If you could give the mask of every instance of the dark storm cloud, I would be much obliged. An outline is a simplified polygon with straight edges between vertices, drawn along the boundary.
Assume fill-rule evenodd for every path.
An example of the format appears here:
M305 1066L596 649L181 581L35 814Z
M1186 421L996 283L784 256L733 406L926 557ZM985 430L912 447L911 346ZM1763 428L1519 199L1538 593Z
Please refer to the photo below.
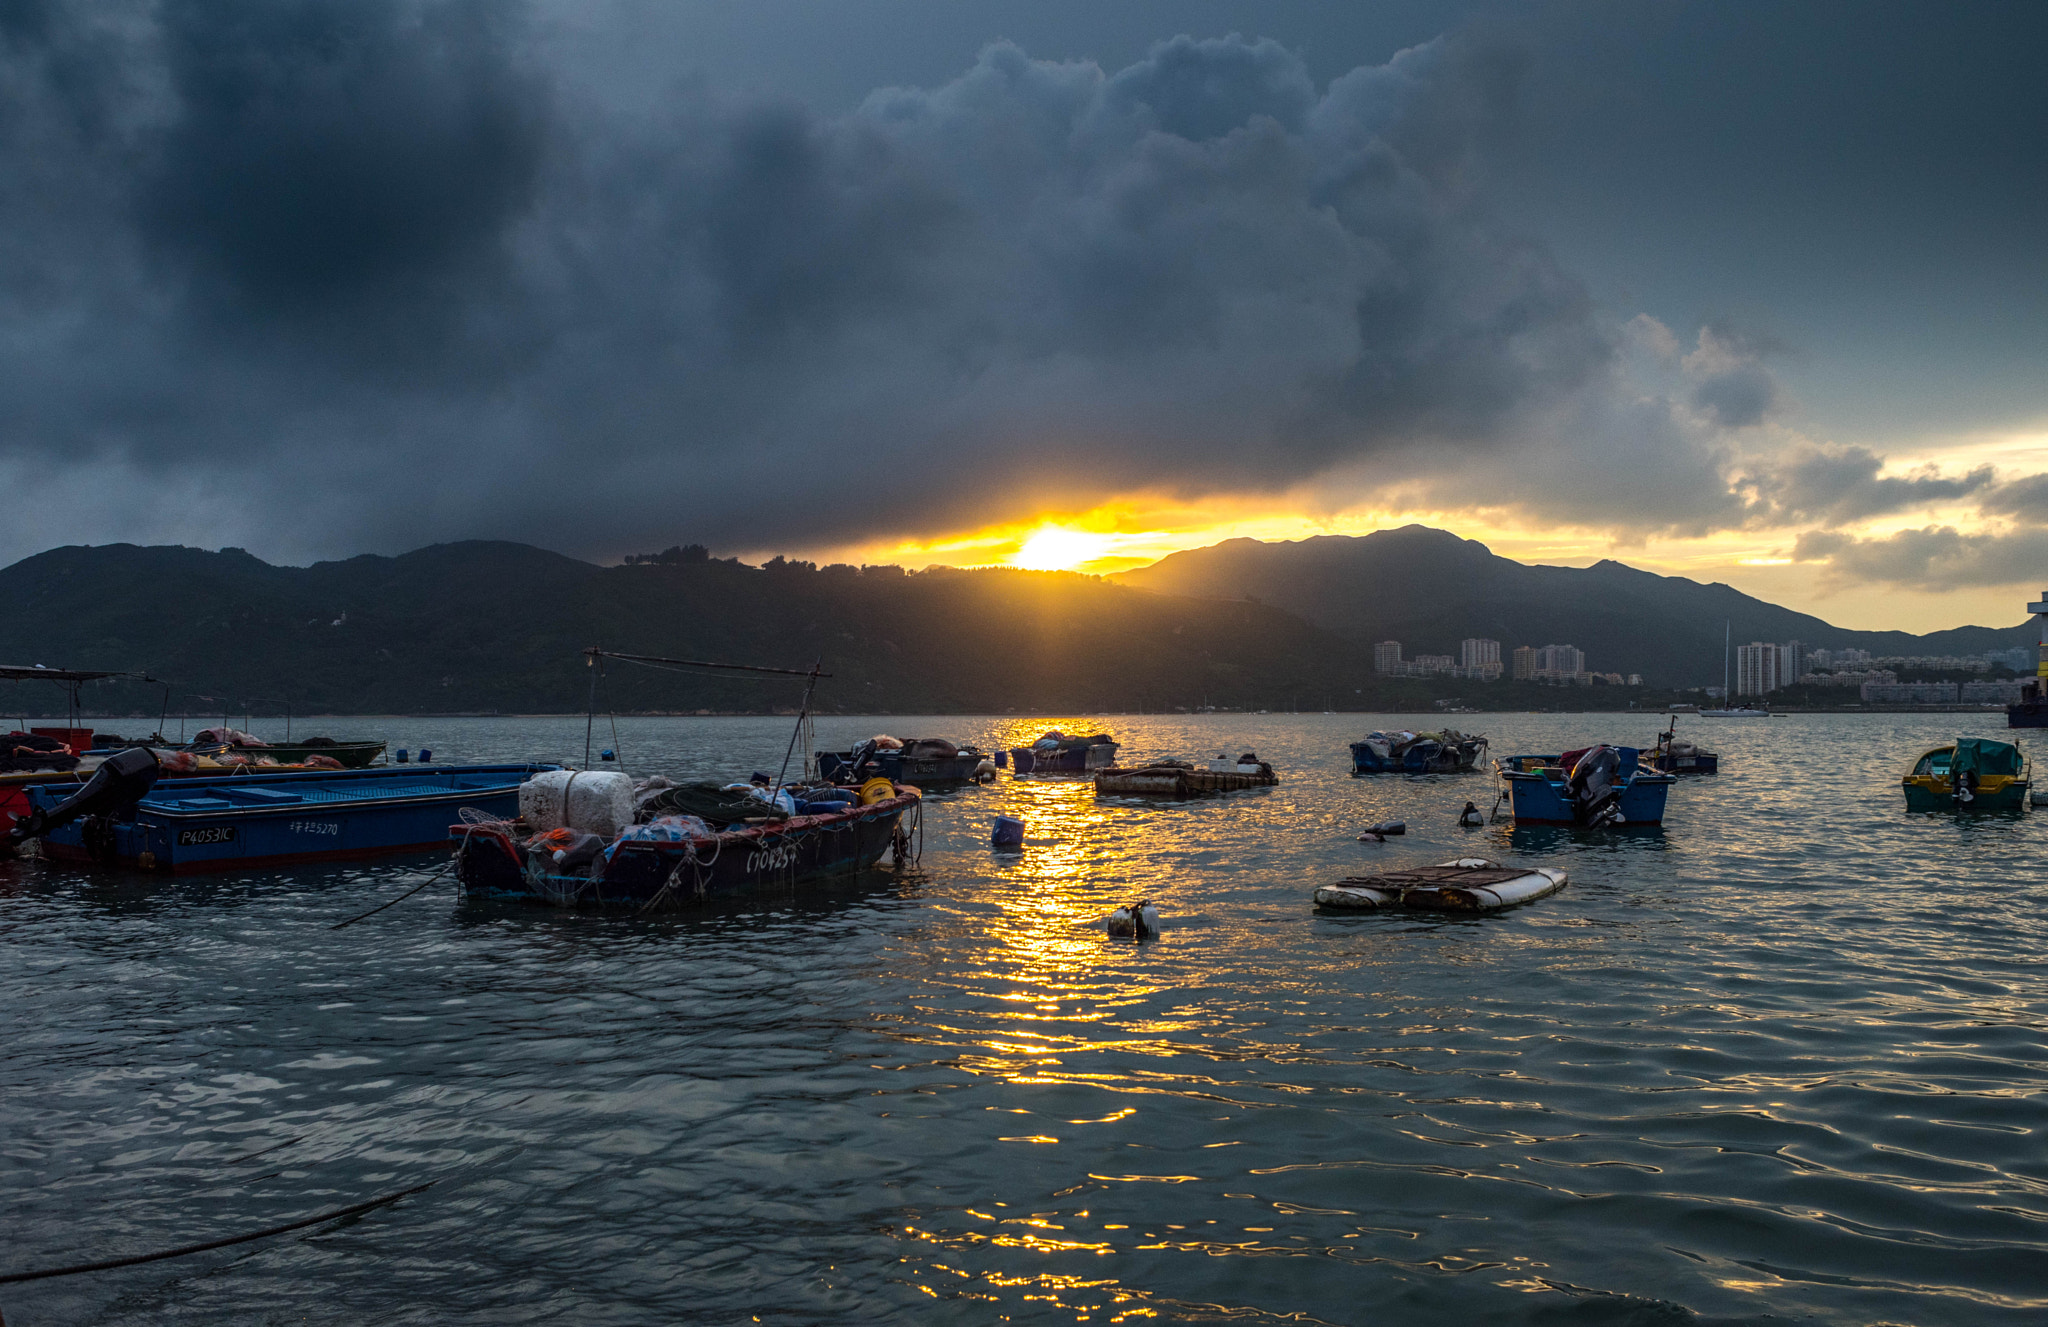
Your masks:
M389 0L170 0L160 12L161 58L177 107L139 172L137 205L143 240L193 264L193 289L204 297L247 301L255 315L289 318L321 312L337 301L356 311L372 298L405 303L408 283L428 283L489 257L509 221L526 209L536 184L548 117L545 85L511 60L500 6L476 1L411 10Z
M0 461L104 460L136 474L204 471L239 540L263 542L266 505L319 491L321 516L292 500L291 539L330 548L502 533L602 553L687 533L727 545L924 533L1143 487L1277 491L1335 464L1421 441L1472 454L1497 448L1515 420L1597 378L1612 353L1580 285L1487 216L1469 180L1474 138L1512 95L1513 62L1472 44L1439 43L1316 86L1296 55L1268 41L1173 39L1124 70L1038 60L1000 43L948 85L879 91L849 115L683 89L649 112L620 115L550 78L514 11L493 4L175 1L155 10L67 6L22 13L9 31L5 87L30 126L7 134L3 174L61 183L5 257L4 334L26 349Z

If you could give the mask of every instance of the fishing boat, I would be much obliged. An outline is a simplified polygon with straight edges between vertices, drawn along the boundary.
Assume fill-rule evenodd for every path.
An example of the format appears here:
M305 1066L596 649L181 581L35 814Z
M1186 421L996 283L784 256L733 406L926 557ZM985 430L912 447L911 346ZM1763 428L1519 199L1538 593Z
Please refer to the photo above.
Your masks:
M1414 774L1472 772L1485 754L1489 742L1484 736L1463 734L1453 728L1435 732L1419 733L1407 730L1375 731L1361 741L1350 744L1354 774L1371 774L1395 772Z
M2020 700L2007 706L2007 727L2012 728L2048 728L2048 591L2044 591L2039 600L2027 606L2037 626L2036 676L2023 683Z
M1248 752L1235 760L1219 759L1200 769L1183 760L1161 760L1142 767L1104 769L1095 776L1096 795L1154 797L1182 800L1276 785L1278 780L1270 764Z
M2016 745L1991 739L1963 737L1951 745L1932 749L1921 755L1901 781L1908 811L1941 811L1954 810L1995 811L2018 810L2027 806L2030 787L2030 763Z
M574 838L506 820L484 821L473 817L446 830L455 843L457 878L469 896L566 906L625 907L648 911L685 907L718 896L854 874L873 867L893 848L898 862L905 861L913 828L902 823L921 809L919 790L878 778L864 786L860 801L834 803L831 808L777 815L774 795L745 809L763 813L710 822L695 816L657 817L618 836L600 849L593 843L582 861L556 855L556 845Z
M1010 753L1014 770L1018 775L1085 773L1114 766L1119 744L1106 734L1072 738L1054 729L1029 746L1013 748Z
M1643 753L1643 762L1651 768L1663 773L1679 775L1705 775L1718 773L1718 755L1676 735L1676 714L1668 715L1665 729L1658 733L1653 747Z
M1560 824L1594 828L1661 824L1669 789L1678 777L1646 767L1637 748L1602 745L1555 755L1516 755L1497 762L1498 773L1506 783L1515 824Z
M816 757L818 777L839 784L857 783L878 776L924 788L971 782L980 777L993 777L996 767L992 759L977 747L957 745L946 739L918 739L903 741L894 747L883 745L879 736L844 752L819 752Z
M509 818L516 813L519 787L531 774L556 767L536 764L506 764L192 777L162 782L149 770L140 797L67 815L66 806L89 798L94 789L41 784L27 790L36 815L22 826L35 828L45 858L64 862L98 862L177 872L294 864L433 850L446 846L448 824L465 807L485 816ZM124 761L137 769L154 758L138 748L109 759L100 769L105 774Z
M1491 859L1463 858L1435 865L1347 878L1316 888L1312 899L1319 907L1343 911L1416 910L1458 912L1491 912L1529 902L1559 891L1569 880L1563 868L1506 866Z

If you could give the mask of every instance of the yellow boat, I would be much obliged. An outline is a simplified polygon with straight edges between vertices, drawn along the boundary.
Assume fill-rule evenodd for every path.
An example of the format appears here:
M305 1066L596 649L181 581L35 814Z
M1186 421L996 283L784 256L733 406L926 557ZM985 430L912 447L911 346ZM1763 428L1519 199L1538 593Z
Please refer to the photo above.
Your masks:
M1908 811L1960 810L2014 810L2026 807L2030 785L2030 763L2016 745L1984 738L1959 738L1954 744L1928 750L1901 780Z

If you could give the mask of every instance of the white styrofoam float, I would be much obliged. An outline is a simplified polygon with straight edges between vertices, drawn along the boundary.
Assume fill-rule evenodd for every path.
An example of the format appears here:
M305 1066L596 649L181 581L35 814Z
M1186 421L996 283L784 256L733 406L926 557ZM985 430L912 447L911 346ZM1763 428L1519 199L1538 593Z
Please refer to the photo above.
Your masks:
M1508 867L1488 859L1462 858L1432 866L1397 870L1338 881L1315 889L1313 902L1326 908L1364 911L1401 909L1464 912L1492 911L1542 898L1562 888L1569 878L1565 869L1548 867Z

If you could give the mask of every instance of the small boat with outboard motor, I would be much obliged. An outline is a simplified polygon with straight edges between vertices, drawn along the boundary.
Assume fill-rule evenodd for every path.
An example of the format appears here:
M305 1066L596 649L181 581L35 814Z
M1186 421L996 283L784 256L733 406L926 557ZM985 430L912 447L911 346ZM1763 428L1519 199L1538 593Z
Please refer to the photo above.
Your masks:
M992 758L977 747L958 745L945 738L901 739L879 734L844 752L819 752L816 757L818 776L830 782L851 786L878 776L924 788L995 779L997 768Z
M1009 753L1014 773L1020 776L1036 774L1075 774L1086 773L1114 766L1119 745L1110 735L1068 736L1057 729L1042 736L1029 746L1013 748Z
M1678 776L1653 770L1642 762L1639 748L1598 745L1557 755L1516 755L1496 762L1500 777L1505 781L1515 824L1558 824L1594 828L1661 824L1669 788Z
M448 821L465 809L484 817L513 815L519 788L533 773L555 767L535 764L380 767L367 770L245 773L160 779L165 758L148 748L134 747L108 754L84 785L38 784L26 789L33 809L11 827L10 838L39 840L43 857L60 862L92 862L180 872L350 859L439 848L446 843Z
M1563 868L1506 866L1494 859L1462 858L1434 865L1343 879L1317 888L1312 896L1317 907L1343 911L1397 911L1491 912L1533 901L1558 891L1568 883L1568 874Z
M1222 756L1200 769L1188 761L1174 759L1160 760L1141 767L1103 769L1095 777L1097 796L1135 796L1182 800L1277 785L1277 777L1270 764L1247 752L1232 760Z
M1718 754L1708 751L1689 739L1678 737L1676 733L1676 714L1670 714L1663 731L1658 733L1653 747L1643 753L1643 762L1652 769L1665 773L1679 775L1705 775L1718 773Z
M1416 732L1408 730L1376 730L1360 741L1350 744L1354 775L1397 772L1411 774L1472 772L1489 746L1486 737L1479 735L1467 735L1453 728L1432 732Z
M2029 804L2030 762L2016 745L1991 739L1964 737L1949 745L1925 751L1901 780L1908 811L2003 811L2023 809Z

